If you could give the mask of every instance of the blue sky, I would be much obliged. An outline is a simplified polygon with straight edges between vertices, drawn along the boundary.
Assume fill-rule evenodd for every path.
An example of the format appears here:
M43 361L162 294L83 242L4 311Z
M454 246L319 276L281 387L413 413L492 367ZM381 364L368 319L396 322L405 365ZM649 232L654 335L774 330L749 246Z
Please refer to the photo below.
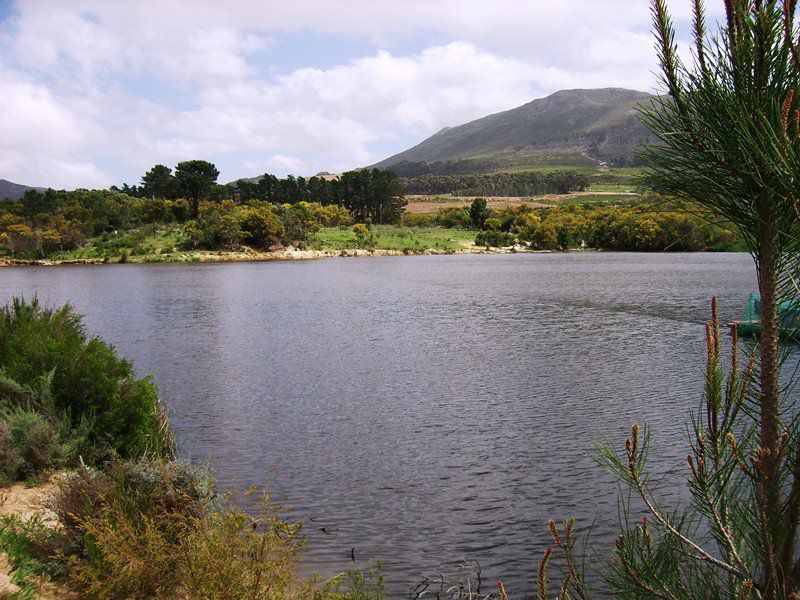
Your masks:
M415 144L445 126L452 126L568 88L618 86L656 92L655 63L647 0L353 0L346 2L297 0L293 2L184 0L0 0L0 177L24 184L74 188L138 182L143 172L157 162L171 166L182 159L201 158L217 163L223 181L264 173L309 175L323 170L335 172L370 164ZM685 30L691 1L673 0L673 11ZM720 14L720 1L708 3L712 19Z

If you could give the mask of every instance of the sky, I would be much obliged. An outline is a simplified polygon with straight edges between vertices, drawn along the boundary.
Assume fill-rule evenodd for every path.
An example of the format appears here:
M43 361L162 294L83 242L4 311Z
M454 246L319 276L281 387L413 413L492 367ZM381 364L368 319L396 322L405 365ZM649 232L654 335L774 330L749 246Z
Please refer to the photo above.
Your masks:
M137 183L148 167L198 158L216 163L222 183L263 173L312 175L320 171L338 172L369 165L422 141L440 129L514 107L562 89L618 87L659 92L648 0L157 0L0 0L0 178L29 185L71 189ZM688 30L691 0L670 0L681 38ZM707 2L711 21L721 18L721 0Z

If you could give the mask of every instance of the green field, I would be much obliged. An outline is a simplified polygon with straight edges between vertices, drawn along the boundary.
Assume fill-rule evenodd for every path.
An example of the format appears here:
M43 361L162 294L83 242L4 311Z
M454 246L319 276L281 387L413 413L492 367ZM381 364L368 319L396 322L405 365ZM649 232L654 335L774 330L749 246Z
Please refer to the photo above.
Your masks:
M398 250L408 249L418 251L433 249L449 251L454 251L473 243L476 235L475 231L434 227L408 227L389 225L373 226L371 230L375 238L375 244L369 246L377 249ZM326 250L350 249L359 247L359 242L349 226L340 228L324 228L317 233L312 248Z

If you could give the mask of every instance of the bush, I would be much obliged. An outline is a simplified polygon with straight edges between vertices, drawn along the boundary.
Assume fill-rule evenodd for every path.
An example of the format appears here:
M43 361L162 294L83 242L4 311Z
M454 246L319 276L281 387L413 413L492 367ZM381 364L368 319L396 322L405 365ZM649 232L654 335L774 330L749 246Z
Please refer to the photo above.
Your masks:
M0 401L7 407L17 405L25 399L38 405L28 407L48 416L51 424L65 418L69 430L74 429L86 433L77 449L90 464L113 453L121 457L137 457L149 452L161 457L172 453L172 443L158 399L156 387L149 378L137 379L130 363L118 357L113 347L99 339L88 337L81 319L68 305L56 310L42 308L36 299L30 302L15 298L12 304L0 309L0 369L7 385L0 386ZM34 392L46 375L50 377L48 397L34 398Z
M464 208L458 207L446 207L441 209L437 212L436 221L440 226L447 228L469 229L471 225L471 220L469 211Z
M359 248L374 247L376 243L376 237L367 225L362 223L358 223L353 226L352 230L356 237L356 241Z
M284 226L285 230L284 241L288 244L304 245L309 243L320 227L319 223L315 218L311 208L311 205L305 202L301 202L291 205L281 205L279 216Z
M0 476L2 479L1 483L9 483L16 480L23 464L23 459L19 450L13 439L10 424L4 420L0 420Z
M177 596L191 598L283 598L294 592L299 597L312 598L311 586L296 581L294 574L295 559L300 547L300 526L282 522L276 509L264 495L258 503L258 516L252 517L237 507L243 501L251 501L252 493L232 493L215 502L208 472L179 461L119 462L106 473L83 468L61 483L53 505L61 526L61 547L51 551L53 560L62 560L67 568L70 585L87 598L171 598Z
M425 213L404 213L401 218L401 225L408 227L430 227L436 225L436 219L433 215Z
M488 247L506 247L515 245L517 241L516 236L510 233L500 231L489 230L479 232L475 241L476 245Z
M187 241L187 245L191 248L214 249L236 249L242 241L243 234L240 224L240 218L235 204L228 200L221 203L201 202L198 219L187 222L184 231Z
M252 489L243 493L235 491L215 499L208 472L179 461L128 461L115 463L106 473L84 466L59 483L52 505L58 523L51 528L35 517L26 522L12 516L0 523L0 548L7 553L14 568L14 581L30 591L27 576L45 573L66 583L83 598L100 599L133 598L241 599L249 598L315 600L379 600L384 597L380 565L366 573L348 571L320 585L296 578L294 568L302 543L300 524L283 522L280 511L266 495L257 496ZM252 516L240 508L244 504L251 507Z
M546 221L534 229L534 230L528 237L531 247L538 250L555 250L558 246L558 235L555 227L550 221Z
M17 407L5 411L2 417L2 422L6 426L8 434L0 443L11 446L2 449L1 454L8 456L15 452L19 459L15 469L2 472L7 481L11 481L21 478L28 478L53 467L60 463L64 456L60 441L60 437L55 428L42 414Z
M503 225L502 220L496 217L492 217L485 220L483 225L486 230L491 231L500 231Z
M316 203L308 203L309 209L314 219L321 225L325 227L347 226L353 224L353 217L345 207L333 204L326 206Z
M266 209L250 208L244 212L241 224L241 229L243 233L243 241L248 244L260 249L268 249L269 247L281 244L285 233L285 228L276 215Z

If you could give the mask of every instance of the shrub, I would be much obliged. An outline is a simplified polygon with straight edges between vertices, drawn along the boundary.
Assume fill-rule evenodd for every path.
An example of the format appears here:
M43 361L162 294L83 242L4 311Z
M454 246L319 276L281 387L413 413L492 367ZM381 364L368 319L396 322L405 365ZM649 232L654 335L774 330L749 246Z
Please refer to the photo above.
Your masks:
M292 205L283 205L280 207L282 212L279 215L285 229L285 234L284 239L287 244L297 244L298 246L307 244L320 228L319 222L315 219L309 204L304 202L299 202Z
M451 228L468 229L471 224L471 220L469 211L461 207L446 207L441 209L437 212L436 221L440 226L447 228Z
M530 242L531 247L538 250L555 250L558 246L558 235L555 226L550 221L544 221L541 225L537 226L528 238Z
M267 209L252 208L245 211L242 219L241 226L244 242L261 249L267 249L271 246L280 245L285 234L285 228L276 215Z
M113 347L99 339L88 337L81 319L68 305L56 310L45 309L35 299L30 302L15 298L12 304L0 309L0 367L6 380L11 381L21 390L31 390L42 382L42 377L52 372L49 406L38 405L31 408L49 415L52 424L62 417L68 421L69 429L78 429L86 433L78 450L89 463L113 453L123 457L137 457L149 452L159 456L169 455L172 451L172 444L158 400L157 389L149 378L137 379L130 363L118 357ZM0 388L0 398L7 406L18 400L8 388Z
M20 459L16 471L6 471L3 475L7 476L8 480L14 480L18 478L28 478L53 467L64 457L60 441L60 437L53 425L40 413L16 407L6 410L1 419L6 425L10 434L4 441L12 446L16 451ZM4 455L9 451L3 451Z
M349 211L342 206L332 204L327 206L316 203L308 203L309 209L314 219L321 225L326 227L347 226L353 224L353 218Z
M279 510L263 495L257 505L257 516L252 517L237 507L243 502L252 502L253 492L232 493L215 502L208 472L179 461L138 462L117 463L106 473L83 468L61 483L53 505L61 526L61 547L51 553L56 560L59 554L68 570L69 584L87 598L147 597L152 598L285 598L290 594L311 599L312 585L296 581L294 573L295 558L300 548L300 526L280 521Z
M497 231L501 230L503 224L502 220L496 217L491 217L493 218L486 219L483 226L486 230L491 231Z
M1 483L7 483L15 481L23 465L23 459L19 450L13 439L10 424L4 420L0 420L0 476L2 479Z
M4 231L0 234L0 245L4 246L11 254L21 254L33 251L36 247L36 239L32 228L24 224L13 224L6 226Z
M477 234L475 242L477 246L494 247L506 247L515 245L517 240L513 234L507 232L488 230L486 231L482 231Z
M235 204L228 200L218 204L209 202L201 203L197 220L187 222L184 231L187 241L187 245L192 248L213 249L223 248L228 249L235 249L242 241L243 234L240 224L240 218Z
M376 244L376 236L372 232L368 226L362 223L358 223L353 226L352 230L356 237L357 244L359 248L372 247Z
M401 224L406 227L430 227L436 224L436 219L433 215L425 213L404 213L401 218Z
M37 598L31 576L46 575L52 578L63 576L63 565L49 559L59 546L59 533L46 525L40 517L36 516L23 520L14 515L7 515L0 522L0 546L14 568L11 578L13 583L23 588L15 595L11 595L10 598Z

